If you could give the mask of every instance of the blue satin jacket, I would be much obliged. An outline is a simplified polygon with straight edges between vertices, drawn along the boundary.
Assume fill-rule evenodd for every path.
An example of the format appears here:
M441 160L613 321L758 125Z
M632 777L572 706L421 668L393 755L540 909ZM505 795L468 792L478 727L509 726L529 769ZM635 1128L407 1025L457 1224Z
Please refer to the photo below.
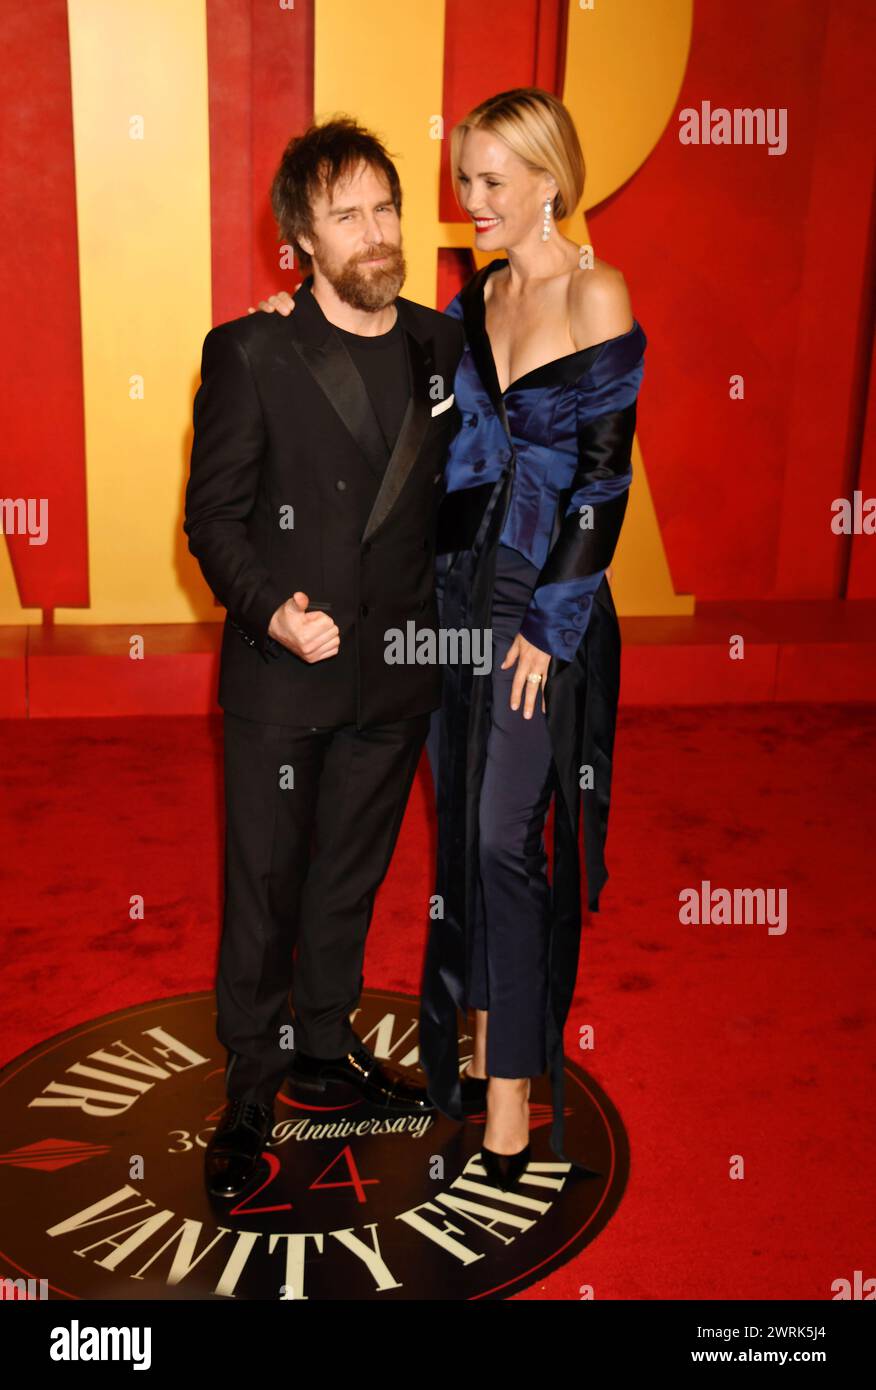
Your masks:
M595 594L614 553L632 481L631 455L637 395L644 371L645 334L636 320L629 332L552 361L523 375L501 393L484 321L483 284L490 273L509 262L497 258L479 274L476 296L461 290L444 310L465 323L467 343L454 379L455 402L462 415L462 425L451 443L446 473L447 495L496 481L511 466L514 472L511 496L500 538L539 568L539 578L520 629L523 636L541 650L571 661L586 631Z

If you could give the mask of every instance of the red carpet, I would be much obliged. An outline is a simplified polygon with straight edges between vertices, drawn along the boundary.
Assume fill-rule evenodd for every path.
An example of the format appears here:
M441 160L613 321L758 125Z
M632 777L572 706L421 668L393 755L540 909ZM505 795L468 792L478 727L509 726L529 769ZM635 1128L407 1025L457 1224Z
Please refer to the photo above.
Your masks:
M567 1049L575 1048L580 1024L595 1025L596 1051L576 1055L613 1097L630 1132L631 1182L617 1214L592 1247L519 1298L579 1298L584 1284L600 1299L827 1299L833 1279L876 1274L871 1165L876 1029L872 1000L876 942L872 890L876 706L775 705L671 710L621 708L604 907L585 926L579 984L567 1032ZM188 717L0 720L4 780L2 877L6 957L0 1013L0 1053L4 1062L43 1039L88 1018L147 999L212 987L221 898L221 719ZM431 882L430 784L424 763L412 797L395 860L380 895L366 963L366 985L417 993ZM716 887L787 888L788 932L770 936L766 925L680 926L677 893L704 880ZM145 897L145 921L129 921L129 898ZM744 1158L744 1181L729 1177L735 1155Z

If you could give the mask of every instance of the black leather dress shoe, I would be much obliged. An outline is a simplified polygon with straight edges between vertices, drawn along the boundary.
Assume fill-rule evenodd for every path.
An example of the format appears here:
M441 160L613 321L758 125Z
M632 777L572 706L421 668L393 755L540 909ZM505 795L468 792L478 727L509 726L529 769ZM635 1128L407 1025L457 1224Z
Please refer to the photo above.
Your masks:
M430 1113L434 1107L424 1087L411 1085L396 1068L378 1061L364 1044L358 1042L348 1053L338 1059L319 1059L295 1050L288 1071L288 1076L293 1086L306 1091L323 1092L330 1083L346 1083L356 1088L369 1103L391 1114Z
M247 1100L230 1100L227 1105L219 1124L207 1147L205 1158L205 1177L207 1189L211 1196L226 1199L235 1197L242 1193L253 1176L262 1153L270 1137L274 1121L274 1107Z

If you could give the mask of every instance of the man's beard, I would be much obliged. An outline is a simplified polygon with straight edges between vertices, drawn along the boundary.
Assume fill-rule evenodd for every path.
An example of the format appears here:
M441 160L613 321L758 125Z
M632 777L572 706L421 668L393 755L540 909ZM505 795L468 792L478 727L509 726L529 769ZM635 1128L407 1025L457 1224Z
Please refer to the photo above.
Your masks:
M349 261L339 269L327 259L320 257L318 244L314 249L319 259L320 268L340 299L356 309L373 312L388 306L397 298L406 276L406 264L400 247L383 244L371 248L363 255ZM360 264L363 260L385 254L387 259L384 264L368 266Z

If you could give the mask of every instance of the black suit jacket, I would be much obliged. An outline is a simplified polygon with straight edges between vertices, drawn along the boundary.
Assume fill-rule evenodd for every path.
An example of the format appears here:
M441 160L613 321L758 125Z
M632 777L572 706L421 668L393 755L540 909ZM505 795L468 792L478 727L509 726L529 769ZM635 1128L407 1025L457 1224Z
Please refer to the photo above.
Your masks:
M223 709L260 722L324 726L354 721L359 727L410 717L438 707L441 669L433 665L392 665L384 660L388 629L438 628L434 575L435 533L448 444L462 420L452 399L454 374L465 343L460 322L402 297L395 301L405 336L414 387L397 442L388 461L385 441L361 378L342 341L312 295L312 276L297 289L292 315L256 313L216 326L204 338L200 385L194 401L194 435L183 528L209 586L227 610L222 645L218 699ZM338 655L310 665L267 635L275 610L299 589L328 611L340 630Z

